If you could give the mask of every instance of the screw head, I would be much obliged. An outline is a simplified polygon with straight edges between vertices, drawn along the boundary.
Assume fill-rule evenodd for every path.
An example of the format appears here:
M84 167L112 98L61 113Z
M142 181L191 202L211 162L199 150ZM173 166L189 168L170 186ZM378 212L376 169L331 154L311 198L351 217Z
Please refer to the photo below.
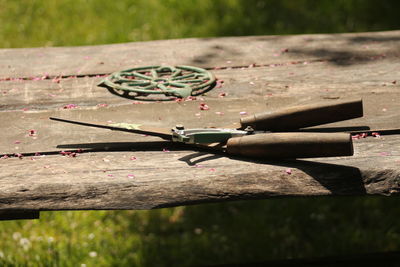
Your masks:
M254 129L250 126L248 126L243 130L249 133L253 133L254 131Z
M178 124L174 127L178 130L184 130L184 126L182 124Z

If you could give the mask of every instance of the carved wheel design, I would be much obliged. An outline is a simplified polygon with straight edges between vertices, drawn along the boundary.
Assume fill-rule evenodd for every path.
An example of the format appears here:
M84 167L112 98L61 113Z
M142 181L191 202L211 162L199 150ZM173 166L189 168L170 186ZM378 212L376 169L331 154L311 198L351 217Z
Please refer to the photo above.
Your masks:
M212 73L201 68L189 66L149 66L134 68L113 73L104 79L98 86L107 87L111 92L124 97L141 100L173 100L173 99L199 95L211 89L215 84L216 78Z

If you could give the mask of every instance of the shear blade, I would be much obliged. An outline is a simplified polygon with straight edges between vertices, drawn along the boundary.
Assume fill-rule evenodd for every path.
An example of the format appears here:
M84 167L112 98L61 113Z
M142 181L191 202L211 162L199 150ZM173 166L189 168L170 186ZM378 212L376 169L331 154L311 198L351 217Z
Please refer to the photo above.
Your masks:
M101 128L106 129L117 131L121 131L133 133L159 137L165 140L172 140L172 135L170 129L152 127L150 126L146 126L138 124L133 124L123 123L107 125L97 124L70 120L52 117L49 118L52 120L78 125L89 127Z

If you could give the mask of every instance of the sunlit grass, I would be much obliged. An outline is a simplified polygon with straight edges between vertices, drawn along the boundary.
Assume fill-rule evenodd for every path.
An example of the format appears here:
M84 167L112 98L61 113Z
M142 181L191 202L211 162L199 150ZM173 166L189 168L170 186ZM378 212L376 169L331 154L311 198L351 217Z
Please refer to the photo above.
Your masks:
M103 44L161 39L239 35L281 34L298 33L339 32L367 31L397 29L400 25L398 18L399 2L392 0L381 1L377 0L318 0L183 0L120 0L116 1L102 0L56 0L52 1L36 0L0 0L0 47L69 46Z
M397 204L398 198L360 198L350 197L332 198L319 198L271 199L273 200L221 203L146 211L82 211L42 212L40 220L0 222L0 261L1 265L62 266L111 266L186 266L265 261L275 259L345 255L375 251L390 251L400 249L400 226L397 221L400 214Z

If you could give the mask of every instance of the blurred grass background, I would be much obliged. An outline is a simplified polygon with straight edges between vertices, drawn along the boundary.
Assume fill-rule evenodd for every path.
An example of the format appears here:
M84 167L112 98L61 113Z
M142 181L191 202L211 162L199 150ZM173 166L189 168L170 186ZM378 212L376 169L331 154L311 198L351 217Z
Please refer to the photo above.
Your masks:
M368 197L350 197L330 198L313 198L277 199L183 207L149 211L115 211L41 212L41 220L0 222L0 265L5 266L184 266L248 262L305 257L313 257L382 251L400 250L400 226L398 222L400 212L396 198ZM399 13L400 1L362 0L201 0L122 0L118 1L100 0L18 0L0 0L0 48L48 46L65 46L88 45L175 38L248 35L348 32L400 29Z
M52 1L38 0L0 0L0 47L70 46L77 45L88 45L176 38L245 35L347 32L399 29L400 23L398 15L400 2L391 0L227 0L121 0L117 1L101 0L56 0Z

